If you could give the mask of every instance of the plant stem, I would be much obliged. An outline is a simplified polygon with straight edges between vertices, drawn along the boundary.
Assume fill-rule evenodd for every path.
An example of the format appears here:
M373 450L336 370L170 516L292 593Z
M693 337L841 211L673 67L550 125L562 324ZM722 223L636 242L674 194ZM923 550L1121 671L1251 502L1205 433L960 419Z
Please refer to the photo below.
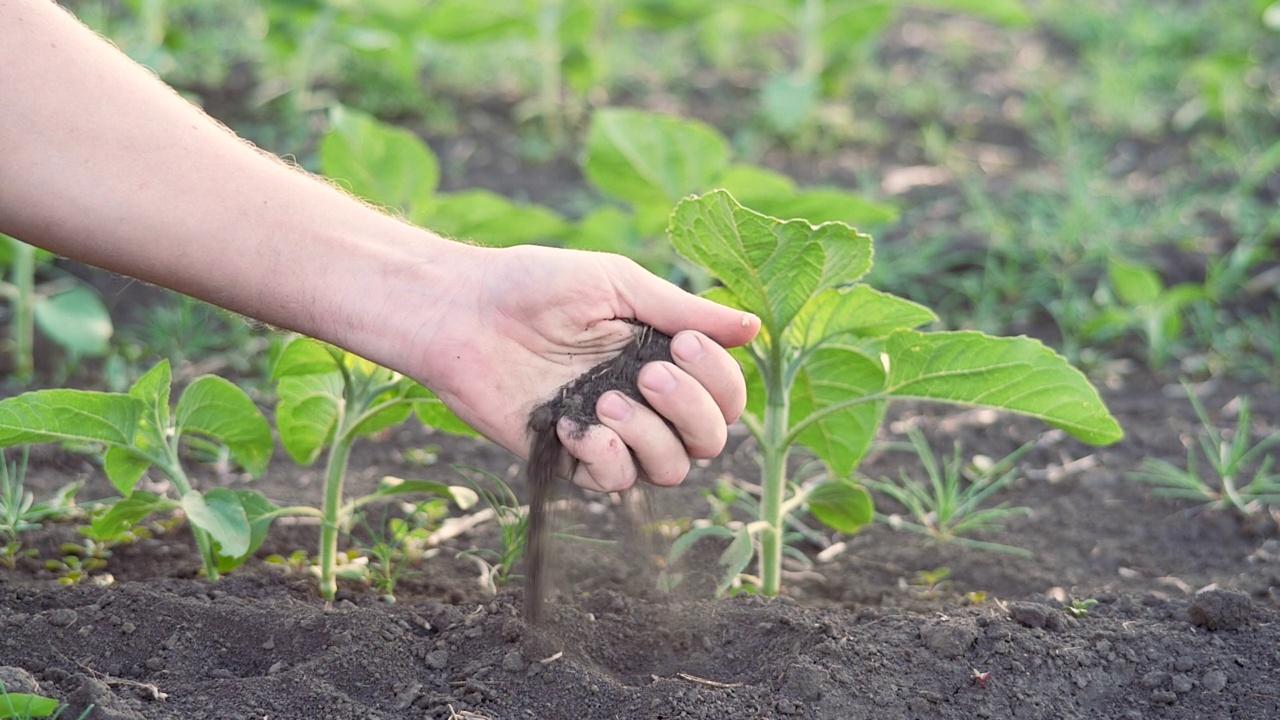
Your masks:
M343 486L346 471L354 438L342 422L345 417L340 408L339 429L329 453L326 470L325 498L322 510L323 515L321 536L320 561L320 594L327 601L334 600L336 593L336 582L334 572L337 541L339 531Z
M563 81L561 67L563 52L559 36L559 30L564 10L562 0L545 0L540 4L537 20L537 50L540 64L539 103L547 138L555 147L560 144L563 134L563 113L560 107Z
M769 359L772 368L765 376L767 390L763 434L761 445L763 463L761 519L767 526L761 535L760 573L762 580L762 594L775 597L780 591L781 562L784 527L783 498L786 487L786 464L789 446L786 440L789 409L788 388L783 381L782 352L776 345L770 349Z
M178 489L179 497L184 497L193 491L190 482L183 469L178 458L175 437L174 444L167 448L165 462L157 463ZM206 531L191 523L191 527L200 554L207 579L216 582L220 577L218 569L217 558L213 550L212 539Z
M13 300L14 316L11 328L14 357L14 378L20 384L31 382L34 372L33 344L34 340L34 282L36 249L32 246L14 239L11 243L14 250L14 256L11 272L12 282L16 289L16 296Z

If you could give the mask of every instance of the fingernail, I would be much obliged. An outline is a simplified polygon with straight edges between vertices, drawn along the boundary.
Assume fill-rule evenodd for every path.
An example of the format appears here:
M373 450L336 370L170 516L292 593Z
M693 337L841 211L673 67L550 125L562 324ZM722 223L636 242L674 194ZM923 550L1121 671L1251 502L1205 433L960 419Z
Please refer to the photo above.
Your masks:
M695 333L687 332L676 335L672 342L671 349L672 353L676 358L686 362L695 361L704 355L705 350L699 337Z
M654 364L647 366L641 374L641 382L644 387L654 392L665 394L675 389L677 385L677 380L668 367L661 364Z
M630 418L633 411L631 405L620 393L614 392L609 392L602 396L597 409L600 414L609 419L617 421L624 421Z
M746 327L750 326L754 319L754 315L750 313L743 313L741 320L741 326Z

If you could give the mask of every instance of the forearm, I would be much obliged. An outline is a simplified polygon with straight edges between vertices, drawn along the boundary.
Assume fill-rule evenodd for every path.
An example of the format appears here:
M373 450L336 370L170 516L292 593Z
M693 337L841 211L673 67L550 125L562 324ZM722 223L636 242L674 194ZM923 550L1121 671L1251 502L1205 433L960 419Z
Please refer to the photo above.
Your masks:
M396 336L397 327L370 328L368 318L404 316L404 306L384 315L366 304L405 302L380 294L379 280L401 272L416 272L424 313L434 306L432 294L450 295L452 257L471 251L375 211L332 187L248 146L54 5L42 0L0 0L0 171L0 230L59 254L165 286L273 324L377 355L394 354L370 335Z

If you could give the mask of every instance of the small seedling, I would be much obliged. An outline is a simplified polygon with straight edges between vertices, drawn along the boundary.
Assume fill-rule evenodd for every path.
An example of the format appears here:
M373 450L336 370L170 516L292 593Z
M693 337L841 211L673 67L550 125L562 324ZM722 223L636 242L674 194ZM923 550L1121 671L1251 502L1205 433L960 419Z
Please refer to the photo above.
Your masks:
M23 447L21 461L11 464L0 451L0 564L14 570L19 559L25 557L35 557L38 552L32 549L23 550L20 537L22 533L39 528L41 521L68 513L73 505L73 496L79 488L79 484L69 484L60 489L51 501L44 503L36 503L33 494L25 488L25 481L29 448Z
M483 580L488 590L493 593L516 577L514 567L525 557L528 535L528 515L508 485L495 475L479 469L458 467L458 471L466 477L467 481L486 508L492 511L500 530L501 549L481 548L463 551L457 556L469 558L480 566ZM487 480L487 484L481 484L474 476L480 476Z
M1149 458L1143 461L1142 470L1128 474L1130 478L1153 485L1158 495L1202 501L1206 508L1233 509L1249 517L1280 504L1280 473L1271 472L1275 465L1275 456L1267 451L1280 442L1280 430L1251 445L1252 428L1251 405L1249 397L1240 397L1236 427L1229 437L1212 424L1204 407L1189 385L1184 382L1184 388L1204 431L1198 438L1200 451L1208 461L1212 474L1202 474L1198 462L1196 444L1188 443L1186 467L1181 469L1164 460Z
M312 558L307 551L299 549L294 551L287 556L272 554L265 558L264 562L283 571L287 574L305 574L318 564L318 558Z
M950 568L941 567L933 570L926 570L918 571L909 582L910 586L918 596L928 599L935 599L951 589L952 585Z
M926 535L938 542L1028 557L1032 554L1024 549L998 543L975 540L965 535L999 529L1008 518L1029 515L1030 509L1025 507L1011 508L1005 503L989 508L981 507L991 496L1008 486L1017 475L1012 465L1034 445L1028 442L998 462L980 464L963 462L960 443L954 444L952 457L939 464L922 431L912 426L907 432L911 447L921 462L929 479L927 484L914 481L904 469L899 480L863 480L866 486L888 496L906 508L914 522L877 513L877 519L895 528Z
M1090 598L1091 599L1081 599L1073 600L1070 605L1064 607L1064 610L1073 617L1078 619L1083 618L1088 616L1091 609L1098 604L1098 600Z
M428 555L427 542L432 532L449 513L447 501L437 498L408 506L404 517L388 517L389 508L385 508L380 522L376 524L370 522L366 513L361 513L358 522L364 531L359 536L352 534L353 542L367 561L367 581L380 596L393 602L396 586L406 566Z

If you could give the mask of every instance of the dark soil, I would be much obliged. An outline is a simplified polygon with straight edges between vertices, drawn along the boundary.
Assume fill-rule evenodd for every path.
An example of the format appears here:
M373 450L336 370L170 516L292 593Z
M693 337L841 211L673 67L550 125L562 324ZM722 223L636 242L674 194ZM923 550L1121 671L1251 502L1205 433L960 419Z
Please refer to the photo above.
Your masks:
M92 702L96 718L775 718L1275 718L1280 710L1280 540L1273 518L1250 519L1159 498L1124 476L1149 456L1180 463L1197 423L1180 390L1151 385L1109 391L1106 397L1130 436L1110 449L1088 449L1030 420L922 406L900 406L885 431L896 438L908 423L921 425L939 451L959 439L966 449L997 457L1034 438L1039 443L1019 464L1022 476L1001 499L1033 511L987 539L1031 549L1032 560L935 544L879 523L823 552L810 568L792 567L782 599L697 597L695 576L679 596L637 589L631 552L558 544L551 554L559 591L540 627L526 623L519 589L488 595L461 549L498 546L492 521L443 544L435 555L404 573L393 605L354 583L327 609L312 579L255 560L215 585L195 578L200 563L184 527L115 550L106 567L114 585L63 587L33 559L0 576L0 667L11 690L26 682L71 703L70 717ZM484 443L447 438L407 427L356 448L351 486L358 493L388 474L457 482L452 463L474 465L511 480L521 471L508 455ZM738 431L727 454L696 469L684 487L653 492L657 512L666 517L706 517L710 510L698 492L723 477L750 482L756 475L753 444ZM88 477L84 498L110 491L82 458L45 449L35 455L30 483L40 496L66 480ZM1240 392L1253 396L1258 433L1275 431L1280 390L1261 387L1206 387L1208 407L1225 426ZM278 502L319 502L318 470L294 468L281 458L257 487ZM276 525L261 555L315 546L315 527ZM620 505L594 495L578 503L596 531L618 533ZM878 451L862 466L867 475L887 476L919 465L907 455ZM47 559L76 534L65 524L27 536ZM438 444L440 461L426 468L406 465L405 450ZM1098 601L1080 618L1063 607L1088 598ZM711 572L718 547L694 548ZM922 574L945 566L951 574L930 586ZM821 548L804 542L796 547L816 559ZM201 482L238 483L243 478L210 476Z

